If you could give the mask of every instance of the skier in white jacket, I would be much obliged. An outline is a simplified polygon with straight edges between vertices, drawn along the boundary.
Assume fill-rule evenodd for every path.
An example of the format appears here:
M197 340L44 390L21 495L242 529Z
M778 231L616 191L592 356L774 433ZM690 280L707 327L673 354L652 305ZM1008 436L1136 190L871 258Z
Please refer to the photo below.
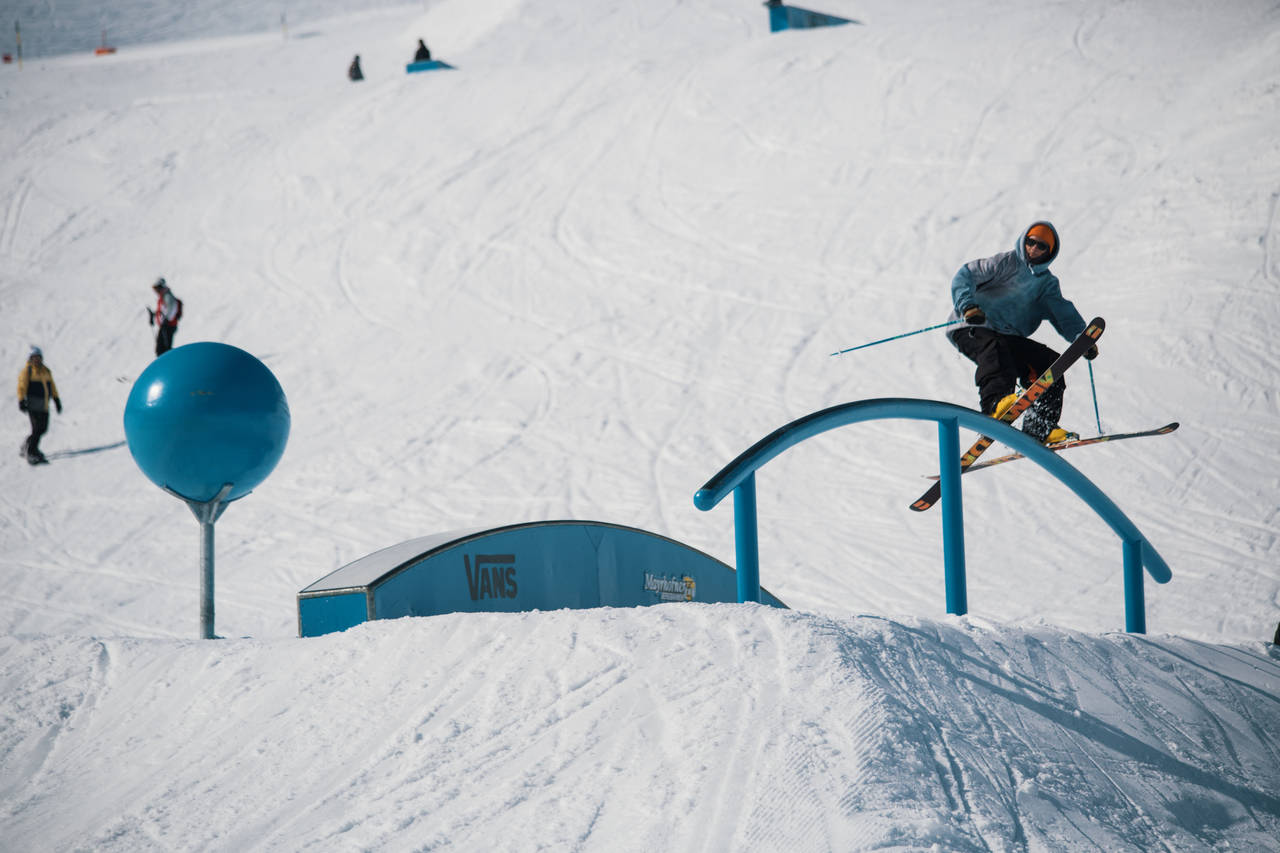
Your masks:
M157 295L157 304L154 310L149 310L151 325L157 326L155 354L159 357L172 348L173 340L182 312L182 303L169 289L165 279L161 276L152 287Z

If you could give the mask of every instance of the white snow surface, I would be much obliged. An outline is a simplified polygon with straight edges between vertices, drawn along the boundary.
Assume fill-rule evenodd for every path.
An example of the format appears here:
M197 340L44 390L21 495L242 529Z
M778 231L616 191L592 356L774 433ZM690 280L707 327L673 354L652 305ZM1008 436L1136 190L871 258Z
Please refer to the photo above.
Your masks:
M236 0L18 3L27 55L0 69L0 355L13 382L31 344L42 346L66 406L41 445L53 462L35 469L15 455L27 419L11 408L0 478L0 848L7 850L1280 850L1280 656L1269 641L1280 618L1280 388L1280 7L1264 0L1017 3L1000 0L825 0L808 6L857 20L848 26L773 34L754 0L438 0L403 6L297 0L281 10ZM831 358L832 351L943 321L958 265L1006 249L1034 218L1054 220L1064 243L1053 269L1082 313L1109 321L1092 374L1102 428L1118 432L1181 421L1177 434L1064 453L1130 516L1172 568L1171 583L1146 583L1148 635L1124 634L1121 541L1082 501L1027 461L964 478L969 616L944 613L941 515L907 508L937 465L937 430L931 422L881 421L838 429L790 450L758 472L762 583L794 609L718 604L399 619L299 640L295 596L302 587L369 552L431 532L544 519L584 518L651 529L733 563L732 506L698 512L691 495L741 450L788 421L841 402L903 395L976 406L971 367L935 332ZM293 430L279 468L217 523L217 640L199 641L199 529L190 512L139 473L124 445L123 402L153 353L144 311L162 274L186 304L177 342L226 341L262 358L288 394ZM1097 430L1089 370L1071 371L1063 423L1086 434ZM405 75L417 37L458 70ZM349 84L344 69L359 52L367 80ZM118 53L93 56L104 28Z

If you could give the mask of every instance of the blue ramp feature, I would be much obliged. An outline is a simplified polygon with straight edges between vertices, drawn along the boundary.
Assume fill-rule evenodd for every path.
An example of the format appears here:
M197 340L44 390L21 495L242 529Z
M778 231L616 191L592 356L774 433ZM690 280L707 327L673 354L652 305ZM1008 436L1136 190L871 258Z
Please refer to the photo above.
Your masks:
M769 10L771 33L791 29L800 29L833 26L860 22L837 16L771 1L764 4Z
M440 533L402 542L354 561L298 592L299 636L306 637L341 631L368 620L462 612L510 612L610 606L627 607L682 601L739 602L738 579L732 567L700 551L660 535L633 528L601 522L568 520L525 523L488 529ZM760 590L758 601L774 607L786 606L766 590Z
M413 62L406 65L406 73L412 73L442 69L454 69L454 66L439 60L422 60L424 61Z
M1078 495L1122 540L1126 632L1146 633L1143 569L1158 583L1166 583L1173 577L1167 564L1133 522L1089 479L1055 453L1019 431L982 413L949 403L907 398L881 398L842 404L807 415L781 427L755 443L717 473L694 496L694 504L699 510L710 511L731 493L734 497L735 535L739 579L746 587L758 582L758 561L755 472L787 449L831 429L869 420L890 419L933 420L938 426L942 494L945 591L948 613L960 615L967 613L959 436L960 425L991 436L1038 464Z

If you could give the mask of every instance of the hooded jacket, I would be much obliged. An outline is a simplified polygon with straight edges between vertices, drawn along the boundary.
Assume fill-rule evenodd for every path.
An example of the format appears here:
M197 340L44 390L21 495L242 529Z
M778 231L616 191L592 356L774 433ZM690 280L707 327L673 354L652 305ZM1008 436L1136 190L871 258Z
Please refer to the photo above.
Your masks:
M969 307L978 306L986 316L985 327L1003 334L1029 337L1047 319L1066 340L1074 340L1087 326L1074 304L1061 295L1059 280L1048 269L1059 252L1061 242L1054 226L1045 220L1030 224L1020 235L1014 250L966 263L956 274L951 285L953 309L949 319L958 320ZM1053 248L1045 260L1035 265L1029 264L1025 252L1026 234L1036 225L1046 225L1053 233ZM947 332L954 344L954 336L966 327L958 323Z
M29 361L19 372L17 387L17 396L20 401L26 401L29 411L40 412L48 411L51 402L60 398L50 369L42 364L38 366Z

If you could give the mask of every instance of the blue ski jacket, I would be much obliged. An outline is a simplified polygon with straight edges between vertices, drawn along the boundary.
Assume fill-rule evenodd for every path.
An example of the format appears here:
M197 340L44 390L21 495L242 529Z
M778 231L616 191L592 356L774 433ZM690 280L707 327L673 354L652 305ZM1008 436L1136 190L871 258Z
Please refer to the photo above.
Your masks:
M1072 302L1062 296L1059 281L1049 270L1049 266L1058 255L1061 244L1057 231L1050 222L1041 221L1030 224L1019 236L1014 250L966 263L954 276L951 286L953 309L949 319L958 320L969 307L978 306L986 316L986 327L1003 334L1029 337L1047 319L1067 341L1073 340L1085 329L1086 323ZM1054 247L1046 260L1033 266L1027 261L1024 245L1027 233L1036 225L1045 225L1054 232ZM954 344L954 335L967 327L961 323L948 329L948 336Z

